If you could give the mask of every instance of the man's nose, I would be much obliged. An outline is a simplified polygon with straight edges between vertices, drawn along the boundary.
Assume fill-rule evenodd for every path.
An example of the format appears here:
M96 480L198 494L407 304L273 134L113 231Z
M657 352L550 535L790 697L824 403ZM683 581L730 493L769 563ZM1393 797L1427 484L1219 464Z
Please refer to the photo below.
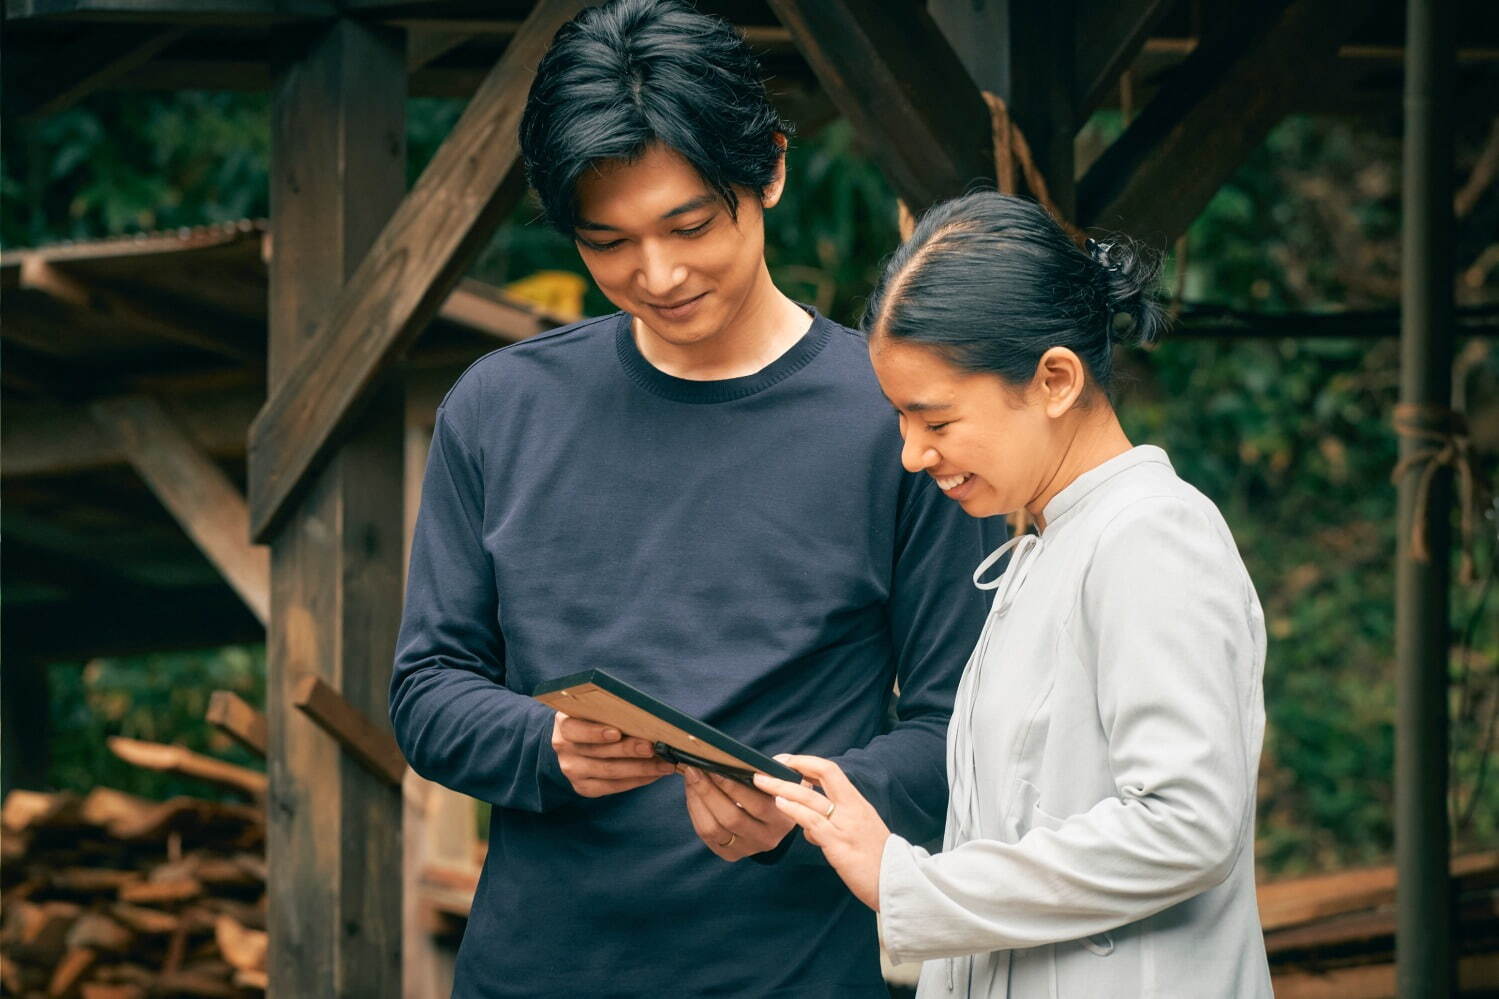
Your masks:
M665 246L643 246L638 279L643 292L653 299L660 301L685 282L687 269Z

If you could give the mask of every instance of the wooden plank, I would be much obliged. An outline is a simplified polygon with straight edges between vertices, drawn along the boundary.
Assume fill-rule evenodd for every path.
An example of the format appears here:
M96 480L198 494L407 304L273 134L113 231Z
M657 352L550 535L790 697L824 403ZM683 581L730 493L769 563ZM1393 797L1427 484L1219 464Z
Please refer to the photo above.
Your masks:
M1387 905L1378 909L1339 916L1265 933L1266 950L1271 960L1282 964L1295 962L1312 964L1335 948L1341 956L1355 949L1363 953L1378 949L1388 956L1393 954L1396 930L1396 913ZM1454 914L1459 937L1468 936L1474 939L1489 937L1499 926L1499 896L1491 892L1478 898L1459 903Z
M1080 126L1100 104L1139 51L1170 5L1169 0L1115 0L1109 3L1080 4L1077 9L1076 38L1073 72L1073 98L1076 124Z
M129 396L98 400L88 407L98 423L115 437L133 465L157 497L262 622L269 618L269 553L265 548L249 544L248 513L242 496L218 465L195 446L187 433L175 424L156 400L147 396Z
M346 754L294 705L296 686L307 675L320 677L368 717L384 714L400 601L402 403L398 386L377 398L326 466L321 468L272 544L272 618L267 635L267 712L273 807L268 810L267 862L276 875L267 883L268 994L290 996L353 995L393 999L400 994L400 802L383 782ZM274 250L270 258L270 385L278 388L320 352L331 303L378 236L405 189L405 70L402 34L344 19L314 33L275 34L270 193Z
M21 117L54 114L68 108L154 58L159 53L188 34L189 29L179 25L131 25L118 28L107 33L91 34L71 42L66 60L27 59L23 72L6 72L5 103L8 114ZM7 52L7 63L13 57Z
M564 324L563 320L527 304L511 298L501 290L465 277L440 306L439 316L488 335L502 343L511 343Z
M916 211L963 192L972 181L993 181L992 145L988 111L974 83L931 17L919 4L871 4L850 0L770 0L770 5L842 114L854 124L898 196Z
M263 359L251 345L252 334L246 330L238 337L204 329L205 323L185 319L160 306L145 305L116 290L89 283L68 272L65 266L51 262L40 255L25 255L22 260L20 270L20 287L46 293L59 302L81 309L140 333L192 347L239 362L262 363ZM226 323L217 319L213 325L222 330Z
M305 676L299 684L292 702L375 775L394 787L400 788L407 768L405 759L389 730L377 725L343 698L341 694L317 676Z
M267 788L267 778L264 773L201 754L179 745L171 745L110 735L106 740L110 750L127 762L143 768L195 778L256 797L263 797Z
M534 68L558 26L584 6L582 0L542 0L529 16L448 137L319 322L301 364L274 383L266 406L251 428L249 451L251 465L250 506L254 537L264 540L287 509L288 501L380 387L390 368L438 309L462 273L522 192L517 126Z
M1378 964L1321 971L1297 970L1271 976L1276 999L1396 999L1395 964ZM1499 953L1464 956L1458 961L1457 976L1461 995L1488 995L1499 988Z
M226 690L217 690L212 693L206 714L207 720L243 745L263 758L267 752L267 722L265 716L232 691Z
M1257 890L1262 928L1268 933L1315 920L1390 904L1394 901L1396 886L1396 869L1392 866L1382 866L1261 884ZM1477 881L1499 875L1499 850L1464 855L1453 859L1450 870L1454 878Z
M1256 20L1270 10L1269 23L1232 32L1195 50L1173 74L1167 85L1093 165L1078 185L1078 216L1082 225L1122 229L1135 237L1155 241L1180 236L1243 159L1319 80L1336 59L1337 47L1357 28L1368 7L1350 8L1333 0L1295 0L1279 10L1251 5Z

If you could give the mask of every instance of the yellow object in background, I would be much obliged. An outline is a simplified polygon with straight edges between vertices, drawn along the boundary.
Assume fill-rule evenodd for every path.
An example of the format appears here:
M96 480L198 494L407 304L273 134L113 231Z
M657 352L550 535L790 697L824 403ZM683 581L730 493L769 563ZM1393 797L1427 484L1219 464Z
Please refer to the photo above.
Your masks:
M538 272L503 286L508 295L535 305L560 320L569 322L583 318L583 298L587 282L582 276L568 271L547 270Z

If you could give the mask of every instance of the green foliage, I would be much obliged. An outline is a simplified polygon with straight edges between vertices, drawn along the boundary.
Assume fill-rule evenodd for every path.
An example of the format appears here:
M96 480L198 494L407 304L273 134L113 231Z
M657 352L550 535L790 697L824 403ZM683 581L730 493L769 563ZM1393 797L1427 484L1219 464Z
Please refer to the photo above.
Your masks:
M1223 508L1259 589L1271 635L1265 685L1269 721L1262 767L1259 844L1262 863L1273 873L1327 868L1385 858L1392 844L1393 684L1394 438L1386 423L1395 397L1397 357L1393 342L1315 341L1208 342L1168 338L1157 350L1127 354L1120 413L1133 439L1164 445L1182 474ZM1166 284L1192 301L1263 310L1387 306L1397 297L1399 139L1338 121L1294 117L1277 128L1195 222L1184 254L1172 253ZM0 236L10 245L221 220L265 211L266 104L259 96L181 94L170 97L107 97L44 121L7 128L0 188ZM228 686L258 704L264 669L259 651L227 650L206 657L154 656L54 669L58 784L79 788L100 782L153 794L167 793L167 779L121 767L102 745L105 733L180 741L234 759L240 751L217 742L201 721L208 690ZM894 196L845 123L793 144L785 200L767 216L767 255L774 277L790 294L850 323L896 237ZM1456 589L1452 620L1466 641L1454 654L1454 782L1462 845L1499 842L1499 775L1484 753L1499 699L1499 615L1483 612L1477 587ZM498 232L473 269L476 276L500 283L544 269L582 270L570 241L537 223L538 209L527 200ZM414 180L462 110L456 101L412 100L408 115L409 176ZM1122 127L1117 115L1100 114L1086 129L1085 142L1105 141ZM1494 564L1493 520L1486 521L1479 565ZM596 314L612 307L591 287L585 307ZM1493 482L1494 454L1481 455L1483 478ZM1473 793L1486 766L1482 795Z
M159 654L93 660L84 665L58 664L50 668L53 725L51 779L55 786L83 791L98 784L159 800L178 793L213 798L213 789L201 782L138 768L117 758L107 747L107 737L115 735L181 745L229 761L263 770L263 761L205 721L209 698L214 690L231 690L253 706L265 701L265 660L263 647L226 647L212 652Z
M0 243L13 247L226 221L267 214L266 164L269 150L268 103L263 95L187 92L171 95L102 94L74 109L32 121L8 123L0 139Z

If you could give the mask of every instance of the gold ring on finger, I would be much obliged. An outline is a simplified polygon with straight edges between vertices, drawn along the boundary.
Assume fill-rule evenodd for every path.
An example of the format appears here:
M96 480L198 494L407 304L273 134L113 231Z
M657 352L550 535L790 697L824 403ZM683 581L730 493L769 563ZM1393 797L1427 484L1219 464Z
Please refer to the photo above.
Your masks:
M828 820L832 818L837 806L835 802L830 802L828 808L824 814L824 818Z
M733 845L733 844L737 839L737 833L732 833L728 840L718 844L719 848L726 848Z

